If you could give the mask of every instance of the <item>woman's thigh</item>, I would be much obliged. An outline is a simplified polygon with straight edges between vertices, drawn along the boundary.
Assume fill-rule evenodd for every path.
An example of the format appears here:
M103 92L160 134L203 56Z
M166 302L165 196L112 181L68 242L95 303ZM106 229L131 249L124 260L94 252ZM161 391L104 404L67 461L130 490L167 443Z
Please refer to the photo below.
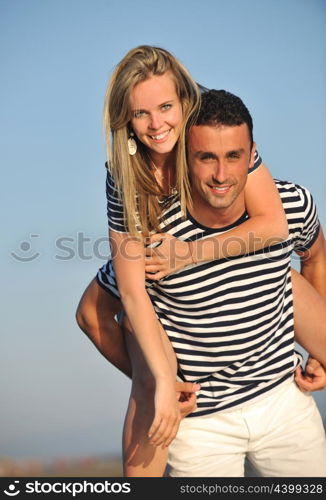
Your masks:
M292 269L292 282L293 292L295 340L308 352L326 367L326 301L301 274Z

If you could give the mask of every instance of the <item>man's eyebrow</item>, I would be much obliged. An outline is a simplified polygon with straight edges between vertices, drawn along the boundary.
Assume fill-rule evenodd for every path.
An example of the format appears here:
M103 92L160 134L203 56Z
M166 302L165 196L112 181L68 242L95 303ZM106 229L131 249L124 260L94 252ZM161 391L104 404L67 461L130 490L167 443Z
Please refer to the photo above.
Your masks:
M244 148L241 148L237 149L231 150L226 153L227 155L234 154L242 154L246 151L245 150Z
M206 151L201 150L197 151L196 150L195 156L202 156L204 155L208 157L216 158L216 154L210 151Z

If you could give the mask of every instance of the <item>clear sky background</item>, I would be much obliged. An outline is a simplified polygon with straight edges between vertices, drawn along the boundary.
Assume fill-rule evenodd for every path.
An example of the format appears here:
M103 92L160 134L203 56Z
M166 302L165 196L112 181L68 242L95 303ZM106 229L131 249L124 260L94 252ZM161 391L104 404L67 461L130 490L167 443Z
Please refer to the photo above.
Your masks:
M115 65L130 48L144 43L158 45L172 51L188 68L197 81L208 87L223 88L241 96L253 114L255 139L260 153L275 177L291 180L310 188L318 205L321 221L326 226L326 98L326 2L322 0L169 0L157 3L146 0L0 0L0 77L1 245L1 401L0 456L49 458L120 452L122 425L129 393L129 382L103 359L75 324L74 313L83 290L105 260L107 231L105 197L105 149L101 123L103 98L107 81ZM326 418L325 392L317 395L317 402Z

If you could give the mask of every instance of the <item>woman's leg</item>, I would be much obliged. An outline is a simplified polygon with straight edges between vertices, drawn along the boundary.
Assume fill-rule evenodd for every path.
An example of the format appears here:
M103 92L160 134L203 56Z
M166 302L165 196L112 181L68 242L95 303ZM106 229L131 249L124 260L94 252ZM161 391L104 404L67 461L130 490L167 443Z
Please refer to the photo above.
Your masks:
M123 440L123 451L124 473L125 477L162 477L166 467L168 448L157 447L150 444L147 434L154 417L154 405L155 385L154 380L147 366L140 349L133 334L129 328L128 322L126 319L125 328L125 336L130 358L132 362L132 370L133 376L131 393L126 417L124 425ZM172 372L176 377L177 366L175 354L168 338L162 327L161 327L162 340L166 354L170 362Z
M90 339L105 358L128 376L131 377L131 366L125 343L123 334L120 326L115 319L115 315L122 311L122 305L120 301L108 292L106 292L97 282L94 278L85 291L79 303L76 314L76 319L79 326L82 330Z
M292 269L293 303L294 301L294 317L295 339L311 356L315 358L326 368L326 301L301 274Z
M80 301L76 314L77 323L95 345L105 358L131 378L131 371L134 375L127 415L125 420L123 441L124 445L124 468L126 476L162 476L165 469L167 457L167 449L158 448L149 444L147 434L154 415L154 396L155 392L154 381L148 369L133 335L128 328L121 329L120 325L114 320L116 314L122 311L122 306L121 302L101 287L94 279L86 289ZM181 416L185 416L195 409L195 390L199 389L188 383L178 387L177 391L184 391L187 396L180 405ZM164 347L170 360L171 369L176 375L176 358L172 347L162 327L161 328L162 338ZM130 356L133 360L131 368ZM126 338L128 346L128 352L126 346Z

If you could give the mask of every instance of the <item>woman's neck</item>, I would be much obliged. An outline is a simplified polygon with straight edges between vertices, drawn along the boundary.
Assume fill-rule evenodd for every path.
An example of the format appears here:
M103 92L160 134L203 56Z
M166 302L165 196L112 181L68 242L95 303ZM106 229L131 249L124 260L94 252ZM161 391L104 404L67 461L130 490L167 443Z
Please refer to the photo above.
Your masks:
M151 160L156 180L162 189L165 195L170 195L175 187L175 155L174 151L164 155L160 154L151 154Z
M150 154L150 158L153 163L153 164L157 170L162 170L167 168L172 169L176 168L175 167L175 163L176 157L175 152L174 150L170 152L165 154L160 154L152 151Z

